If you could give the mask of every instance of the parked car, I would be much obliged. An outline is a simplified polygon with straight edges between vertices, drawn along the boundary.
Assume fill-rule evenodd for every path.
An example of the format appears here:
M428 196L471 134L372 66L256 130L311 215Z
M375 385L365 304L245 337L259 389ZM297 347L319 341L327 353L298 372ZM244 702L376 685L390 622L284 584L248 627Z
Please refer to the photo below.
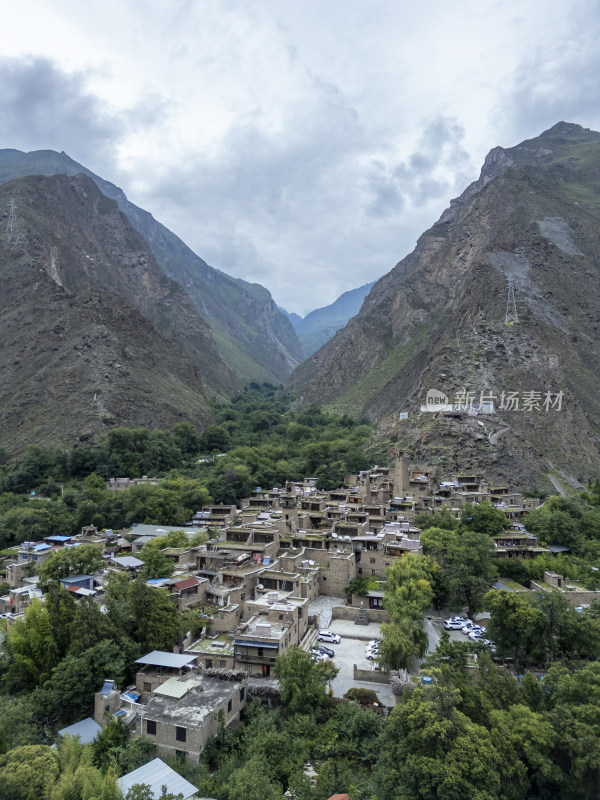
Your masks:
M318 663L329 660L329 657L324 653L314 648L311 652L311 656L314 661Z
M324 631L319 631L317 638L319 642L330 642L338 645L341 641L341 637L339 635L327 630L322 630Z
M327 647L323 645L319 645L317 649L320 652L331 658L335 657L335 653L332 649Z
M485 639L485 629L481 628L479 629L473 628L468 635L468 638L473 641L477 641Z
M379 657L379 652L377 651L369 651L366 655L367 660L375 660Z
M377 645L379 645L380 641L379 639L372 639L374 640L370 640L367 644L367 647L371 647Z
M447 630L461 630L465 624L466 624L467 620L459 619L455 620L449 619L444 622L444 628Z
M474 629L479 629L481 626L476 625L475 623L469 620L462 628L461 630L463 634L467 635Z

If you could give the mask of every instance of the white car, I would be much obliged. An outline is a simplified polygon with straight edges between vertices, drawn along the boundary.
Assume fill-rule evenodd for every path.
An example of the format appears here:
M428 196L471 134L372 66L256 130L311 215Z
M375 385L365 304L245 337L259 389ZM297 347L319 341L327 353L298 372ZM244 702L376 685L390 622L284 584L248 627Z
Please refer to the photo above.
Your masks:
M327 630L319 631L319 632L317 637L318 641L326 642L330 642L338 645L341 641L341 637L339 635Z
M468 635L472 630L476 629L480 629L482 627L477 625L471 621L470 621L464 625L461 630L463 634Z
M472 629L468 635L468 638L473 641L477 641L485 639L485 631L482 627L481 629Z
M467 620L459 619L449 619L444 621L444 628L447 630L462 630L463 626L467 623Z

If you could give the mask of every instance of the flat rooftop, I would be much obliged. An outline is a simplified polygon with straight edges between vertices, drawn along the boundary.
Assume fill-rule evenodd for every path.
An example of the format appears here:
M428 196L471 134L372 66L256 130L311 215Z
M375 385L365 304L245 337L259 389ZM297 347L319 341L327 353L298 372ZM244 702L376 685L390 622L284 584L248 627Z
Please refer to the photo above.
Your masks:
M233 638L224 633L214 637L206 637L191 644L186 650L190 652L206 655L233 655Z
M180 698L153 694L146 704L144 712L144 719L167 722L174 725L200 728L209 714L218 712L228 700L233 692L238 691L242 688L242 682L222 680L191 673L180 679L178 683L188 691Z

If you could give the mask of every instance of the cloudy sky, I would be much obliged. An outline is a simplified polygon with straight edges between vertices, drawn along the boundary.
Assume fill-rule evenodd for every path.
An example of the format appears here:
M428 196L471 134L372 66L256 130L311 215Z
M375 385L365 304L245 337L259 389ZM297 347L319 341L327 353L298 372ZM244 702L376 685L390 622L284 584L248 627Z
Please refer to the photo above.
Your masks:
M381 276L413 248L417 238L478 173L486 153L495 145L510 146L535 135L562 119L600 130L600 9L596 0L423 0L411 4L394 0L143 0L23 0L3 5L0 56L0 148L62 150L98 174L122 187L129 198L169 227L210 264L239 277L264 284L280 305L301 314L333 301L340 293Z

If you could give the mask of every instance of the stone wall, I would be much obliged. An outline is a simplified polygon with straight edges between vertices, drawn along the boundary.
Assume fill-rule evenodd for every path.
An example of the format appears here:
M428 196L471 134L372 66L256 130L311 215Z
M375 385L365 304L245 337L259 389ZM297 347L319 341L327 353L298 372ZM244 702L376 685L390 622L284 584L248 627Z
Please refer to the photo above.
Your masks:
M334 606L332 609L332 619L354 620L358 609L350 606ZM370 622L389 622L389 615L387 611L383 610L376 610L365 608Z
M575 606L586 605L590 604L594 601L600 599L600 591L584 590L575 590L571 591L560 589L554 589L554 591L559 591L563 597ZM531 581L530 587L533 591L540 592L545 592L549 591L548 584Z
M385 672L381 672L377 670L368 670L360 669L354 664L353 671L353 677L355 681L369 682L383 684L389 684L389 674Z

